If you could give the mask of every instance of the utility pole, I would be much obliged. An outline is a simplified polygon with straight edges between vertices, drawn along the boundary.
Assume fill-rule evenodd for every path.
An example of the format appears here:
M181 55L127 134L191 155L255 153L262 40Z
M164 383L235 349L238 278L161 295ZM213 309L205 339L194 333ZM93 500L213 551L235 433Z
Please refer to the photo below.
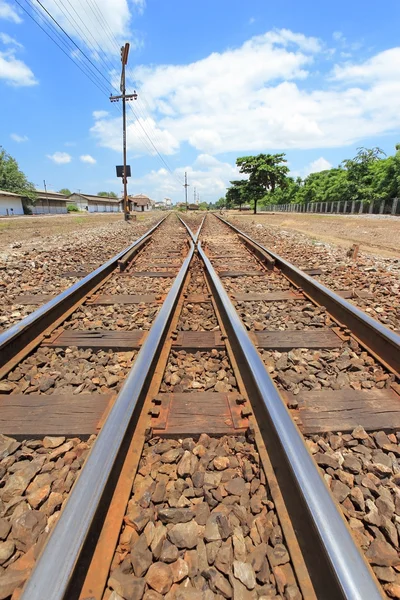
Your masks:
M187 182L187 174L185 171L185 185L184 183L185 191L185 197L186 209L186 213L188 210L188 204L187 193L187 189L189 186L189 184Z
M127 185L127 177L130 176L130 172L128 173L126 162L126 100L137 100L137 94L135 90L133 94L126 95L126 91L125 68L127 64L130 45L131 44L127 43L121 49L121 59L122 65L120 87L121 95L117 96L110 96L110 102L117 102L122 98L123 128L123 173L124 195L123 199L124 211L124 220L129 220Z
M46 184L45 180L43 180L45 192L47 203L48 209L49 214L50 212L49 205L49 201L47 191Z
M196 189L194 186L194 204L196 204Z

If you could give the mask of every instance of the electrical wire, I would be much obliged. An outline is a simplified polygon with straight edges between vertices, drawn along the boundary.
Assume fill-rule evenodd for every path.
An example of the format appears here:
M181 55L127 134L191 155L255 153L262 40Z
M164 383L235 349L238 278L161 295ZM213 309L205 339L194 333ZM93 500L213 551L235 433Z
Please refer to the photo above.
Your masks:
M86 59L107 83L110 86L110 82L86 54L78 45L58 22L51 14L43 5L40 0L35 0L42 8L51 19L59 28L71 42L76 48Z
M67 57L70 61L74 63L83 74L99 89L102 94L108 96L107 90L102 83L97 80L92 75L91 71L87 71L76 61L74 59L51 35L19 1L20 0L14 0L19 6L30 18L52 41Z
M102 93L108 96L108 90L103 82L99 80L99 76L112 88L117 90L116 86L100 70L60 24L57 20L44 6L40 0L36 0L44 12L55 24L76 49L82 66L66 51L34 17L31 13L22 6L19 0L14 0L56 45ZM141 141L150 153L157 156L163 165L179 184L183 184L159 151L145 125L146 120L154 121L150 113L150 108L144 95L143 102L138 106L136 112L129 103L129 106L136 120L132 123L129 119L130 124L138 124L143 134L136 128ZM55 1L57 6L78 36L83 37L87 46L100 60L107 70L111 69L110 76L114 70L114 66L109 61L101 47L69 0L67 1L97 46L92 44L83 30L64 3L60 0L63 8ZM90 7L99 24L103 21L103 27L108 29L111 35L105 34L118 51L118 43L95 0L87 0L91 3ZM44 18L52 33L57 36L70 52L71 48L64 40L51 22ZM44 17L33 4L25 0L30 7L42 18ZM161 145L161 139L159 133L155 127L153 135ZM85 63L81 56L89 63ZM106 58L101 57L102 52ZM145 102L149 110L146 109ZM74 26L71 20L76 24Z

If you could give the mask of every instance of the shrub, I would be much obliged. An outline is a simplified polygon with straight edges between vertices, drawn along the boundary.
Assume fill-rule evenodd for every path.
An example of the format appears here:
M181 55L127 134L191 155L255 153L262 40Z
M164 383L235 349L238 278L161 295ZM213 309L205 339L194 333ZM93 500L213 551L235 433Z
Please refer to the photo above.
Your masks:
M68 204L67 207L67 211L70 212L79 212L79 208L76 205L72 204Z

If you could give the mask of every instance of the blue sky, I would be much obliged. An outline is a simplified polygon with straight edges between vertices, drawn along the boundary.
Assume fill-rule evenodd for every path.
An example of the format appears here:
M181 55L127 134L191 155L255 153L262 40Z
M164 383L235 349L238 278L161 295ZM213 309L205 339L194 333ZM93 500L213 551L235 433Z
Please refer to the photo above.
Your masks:
M379 146L389 155L400 140L398 99L400 95L400 51L398 36L400 4L390 0L383 7L376 2L338 1L319 6L308 0L275 3L259 0L245 3L234 0L146 0L40 0L91 62L100 90L77 68L75 60L86 70L88 61L60 30L58 41L64 47L65 55L13 0L0 0L0 144L15 157L32 182L42 188L44 178L50 189L68 188L94 194L102 190L122 191L120 181L115 178L115 165L121 163L121 118L118 106L109 102L108 95L119 82L119 46L128 40L131 44L128 80L129 90L137 89L140 96L129 111L128 154L133 176L129 183L129 193L145 192L158 201L167 195L175 201L183 200L183 175L188 171L191 198L195 186L202 200L213 201L223 195L230 179L236 179L235 157L262 152L285 152L293 175L304 175L336 164L355 155L358 146ZM37 0L18 0L48 30L49 25Z

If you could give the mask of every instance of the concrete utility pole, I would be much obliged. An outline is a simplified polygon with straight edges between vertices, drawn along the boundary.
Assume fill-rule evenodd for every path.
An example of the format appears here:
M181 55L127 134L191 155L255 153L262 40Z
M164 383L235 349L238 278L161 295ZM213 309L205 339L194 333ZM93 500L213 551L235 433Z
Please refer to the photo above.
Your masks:
M188 210L188 204L187 193L187 189L189 186L189 184L187 182L187 174L185 171L185 183L183 187L185 187L185 195L186 211Z
M47 202L48 212L50 213L49 205L49 201L47 193L46 183L45 180L43 180L45 193Z
M120 86L121 95L117 96L110 96L110 102L117 102L122 98L123 118L123 173L124 195L123 201L124 209L124 216L125 220L129 220L127 185L127 180L128 174L126 162L126 100L137 100L137 94L135 90L133 94L126 95L126 91L125 68L127 64L130 45L131 44L127 43L121 49L121 58L122 66Z

